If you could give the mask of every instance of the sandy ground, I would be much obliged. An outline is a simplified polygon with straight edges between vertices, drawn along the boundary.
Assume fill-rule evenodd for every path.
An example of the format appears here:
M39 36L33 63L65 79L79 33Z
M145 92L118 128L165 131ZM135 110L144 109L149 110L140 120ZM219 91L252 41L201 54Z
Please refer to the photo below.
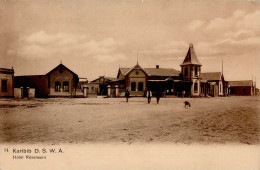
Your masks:
M76 143L80 144L89 143L124 143L128 144L137 143L179 143L190 144L194 143L207 144L239 143L248 144L260 144L260 96L250 96L244 97L239 97L196 98L162 98L157 106L154 98L152 98L152 104L147 104L147 98L130 98L129 103L126 103L124 98L96 98L68 99L62 98L21 100L13 99L0 99L0 143L36 143L57 144ZM184 101L187 100L191 103L191 108L184 108Z

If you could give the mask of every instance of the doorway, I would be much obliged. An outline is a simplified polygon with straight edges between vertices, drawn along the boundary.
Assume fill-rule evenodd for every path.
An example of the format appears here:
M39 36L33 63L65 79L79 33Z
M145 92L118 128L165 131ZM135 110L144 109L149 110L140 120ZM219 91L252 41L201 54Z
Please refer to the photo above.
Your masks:
M29 88L24 87L22 91L23 97L24 98L28 98L28 96Z

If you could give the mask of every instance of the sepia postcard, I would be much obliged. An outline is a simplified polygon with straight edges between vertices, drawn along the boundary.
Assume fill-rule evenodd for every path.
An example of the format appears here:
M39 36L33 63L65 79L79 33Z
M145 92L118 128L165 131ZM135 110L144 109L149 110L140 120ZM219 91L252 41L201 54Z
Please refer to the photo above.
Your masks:
M0 0L0 170L39 170L43 169L56 170L123 170L226 170L260 170L260 52L260 1L256 0L79 0Z

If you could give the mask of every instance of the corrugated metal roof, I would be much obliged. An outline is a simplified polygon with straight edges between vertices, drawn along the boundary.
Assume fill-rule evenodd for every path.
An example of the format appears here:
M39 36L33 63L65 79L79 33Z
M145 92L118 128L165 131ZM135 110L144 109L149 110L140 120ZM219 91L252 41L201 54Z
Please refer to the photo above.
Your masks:
M128 71L131 69L129 68L120 68L121 73L125 76Z
M199 62L195 53L195 51L193 47L193 44L190 44L189 47L189 49L185 58L182 64L181 65L181 66L186 65L194 64L195 65L201 65L201 63Z
M104 77L112 81L116 81L117 79L118 78L110 77Z
M222 72L209 72L207 73L201 73L201 76L202 80L208 80L206 81L213 80L221 80Z
M180 72L180 71L170 68L144 68L144 71L148 73L151 76L179 76ZM129 68L120 68L120 72L121 71L123 75L127 75L125 74L131 69Z
M144 68L146 71L147 72L152 76L179 76L180 72L180 71L170 68Z
M253 85L253 81L251 80L243 80L241 81L229 81L228 83L231 87L234 86L252 86Z

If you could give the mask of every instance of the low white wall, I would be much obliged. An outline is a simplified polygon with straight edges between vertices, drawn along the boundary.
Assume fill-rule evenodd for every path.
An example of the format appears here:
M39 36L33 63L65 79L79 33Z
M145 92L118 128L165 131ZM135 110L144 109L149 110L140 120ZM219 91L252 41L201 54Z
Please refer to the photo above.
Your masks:
M62 91L56 92L55 89L51 88L50 91L50 96L71 96L71 93Z
M121 92L121 94L119 91L119 97L125 97L125 92Z
M29 94L28 93L28 98L35 98L35 89L33 88L29 88L28 92Z
M14 97L17 98L22 98L22 92L21 88L14 88Z

